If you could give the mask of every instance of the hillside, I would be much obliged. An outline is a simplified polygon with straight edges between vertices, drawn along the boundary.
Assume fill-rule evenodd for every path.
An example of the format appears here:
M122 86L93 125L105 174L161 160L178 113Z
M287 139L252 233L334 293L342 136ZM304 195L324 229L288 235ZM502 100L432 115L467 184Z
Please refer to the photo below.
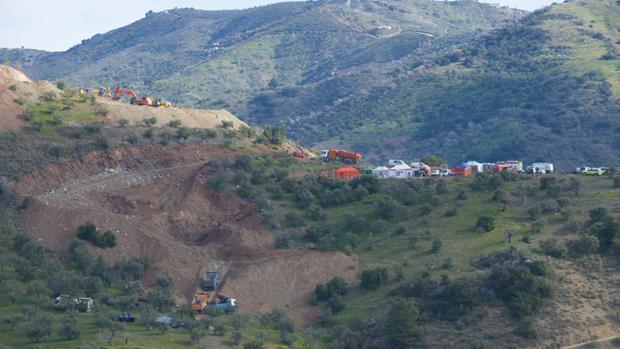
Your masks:
M423 57L450 43L466 41L478 33L502 26L523 16L524 12L471 1L443 2L424 0L398 1L341 0L335 1L289 2L237 11L203 11L191 9L178 9L149 14L141 20L127 26L91 38L65 52L48 53L32 50L0 50L0 59L19 64L35 79L56 80L64 79L76 85L91 86L127 84L146 94L163 96L180 105L212 109L225 108L246 120L262 125L288 120L322 108L348 94L357 94L361 87L372 90L375 85L391 84L393 72L404 56ZM295 99L285 108L272 108L271 94ZM354 74L358 77L346 86L334 85L333 76Z
M415 158L434 153L455 162L467 157L489 162L504 158L554 161L562 170L585 164L620 164L618 152L619 34L618 2L610 0L570 1L528 14L469 1L439 2L420 0L376 2L372 1L330 2L285 3L239 11L214 12L180 9L154 14L128 26L87 40L64 53L5 50L0 56L19 62L36 77L63 79L87 85L125 83L146 92L199 108L227 108L245 120L258 125L283 123L290 137L312 147L340 146L358 149L375 162L389 157Z
M322 110L315 111L312 118L300 118L296 125L291 126L296 138L308 143L329 139L329 143L342 143L370 154L373 159L383 159L387 156L421 156L425 154L439 154L455 162L467 157L489 162L501 158L520 158L529 161L552 160L566 170L580 164L619 164L620 62L620 4L615 1L600 1L588 0L567 2L534 12L519 22L501 30L497 30L461 47L460 54L452 57L448 53L441 64L415 63L408 72L395 79L392 85L347 98ZM277 105L285 105L290 102L282 98ZM328 122L332 131L324 127Z
M344 182L331 176L341 164L291 156L294 144L287 142L277 128L252 129L242 124L227 126L206 111L204 116L218 120L194 127L165 124L121 123L124 102L111 102L104 98L86 98L67 86L25 103L24 127L0 134L0 330L0 343L17 348L63 348L90 343L112 348L131 346L154 348L235 347L239 344L267 347L432 348L538 348L560 347L618 333L618 257L620 179L615 172L608 176L489 174L466 178L421 178L380 180L370 175ZM238 313L211 310L199 315L187 308L206 269L217 266L224 277L217 291L238 300ZM61 294L92 297L95 306L89 314L54 309L52 301ZM169 315L183 322L177 329L153 322L158 315ZM136 317L135 323L120 323L116 315L128 311ZM187 110L160 107L157 112L179 115ZM136 106L127 113L156 109Z

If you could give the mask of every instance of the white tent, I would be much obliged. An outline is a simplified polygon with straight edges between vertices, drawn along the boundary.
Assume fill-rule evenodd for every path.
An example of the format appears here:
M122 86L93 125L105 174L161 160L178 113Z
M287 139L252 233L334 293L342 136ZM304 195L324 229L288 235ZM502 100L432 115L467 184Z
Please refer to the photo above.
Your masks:
M474 161L468 161L464 164L472 168L472 172L477 173L483 173L484 169L484 165L478 162Z
M388 178L390 173L390 169L386 167L378 167L372 170L373 175L379 178Z
M414 177L414 172L413 168L405 164L401 164L393 167L389 169L390 177L397 178L409 178Z

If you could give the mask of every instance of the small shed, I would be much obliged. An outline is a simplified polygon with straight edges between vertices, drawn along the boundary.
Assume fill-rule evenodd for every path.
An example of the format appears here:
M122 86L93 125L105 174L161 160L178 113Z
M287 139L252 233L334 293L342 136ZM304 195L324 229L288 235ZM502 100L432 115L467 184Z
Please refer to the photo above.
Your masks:
M337 179L349 179L356 178L360 176L360 171L357 169L353 167L343 167L341 168L340 168L335 171L335 175Z
M397 178L410 178L414 177L414 172L413 168L405 164L400 164L390 168L390 177Z
M390 174L390 169L386 167L381 166L372 170L373 175L379 178L389 178Z

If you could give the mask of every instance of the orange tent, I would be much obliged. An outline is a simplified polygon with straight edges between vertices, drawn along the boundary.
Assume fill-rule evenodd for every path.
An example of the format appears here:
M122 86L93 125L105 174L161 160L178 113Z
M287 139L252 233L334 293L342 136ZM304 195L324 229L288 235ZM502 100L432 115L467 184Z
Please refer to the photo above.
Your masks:
M358 169L351 167L344 167L336 170L335 174L336 178L341 179L348 179L355 178L360 176L360 172Z

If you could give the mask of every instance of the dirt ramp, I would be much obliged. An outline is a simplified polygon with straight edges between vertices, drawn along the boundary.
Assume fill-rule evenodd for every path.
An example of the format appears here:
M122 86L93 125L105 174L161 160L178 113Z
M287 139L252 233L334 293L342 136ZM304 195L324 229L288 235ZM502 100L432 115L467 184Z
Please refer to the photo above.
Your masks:
M311 322L318 316L319 307L309 306L309 301L317 283L325 283L335 276L339 276L351 283L355 281L358 269L358 259L339 252L334 253L309 251L272 251L269 255L249 263L234 263L227 275L222 294L233 296L240 300L244 311L252 313L261 313L268 312L275 308L285 310L297 324L307 324Z
M20 104L16 103L17 97L12 91L7 88L0 86L0 132L18 129L24 125L24 122L18 117L25 112L26 108Z

